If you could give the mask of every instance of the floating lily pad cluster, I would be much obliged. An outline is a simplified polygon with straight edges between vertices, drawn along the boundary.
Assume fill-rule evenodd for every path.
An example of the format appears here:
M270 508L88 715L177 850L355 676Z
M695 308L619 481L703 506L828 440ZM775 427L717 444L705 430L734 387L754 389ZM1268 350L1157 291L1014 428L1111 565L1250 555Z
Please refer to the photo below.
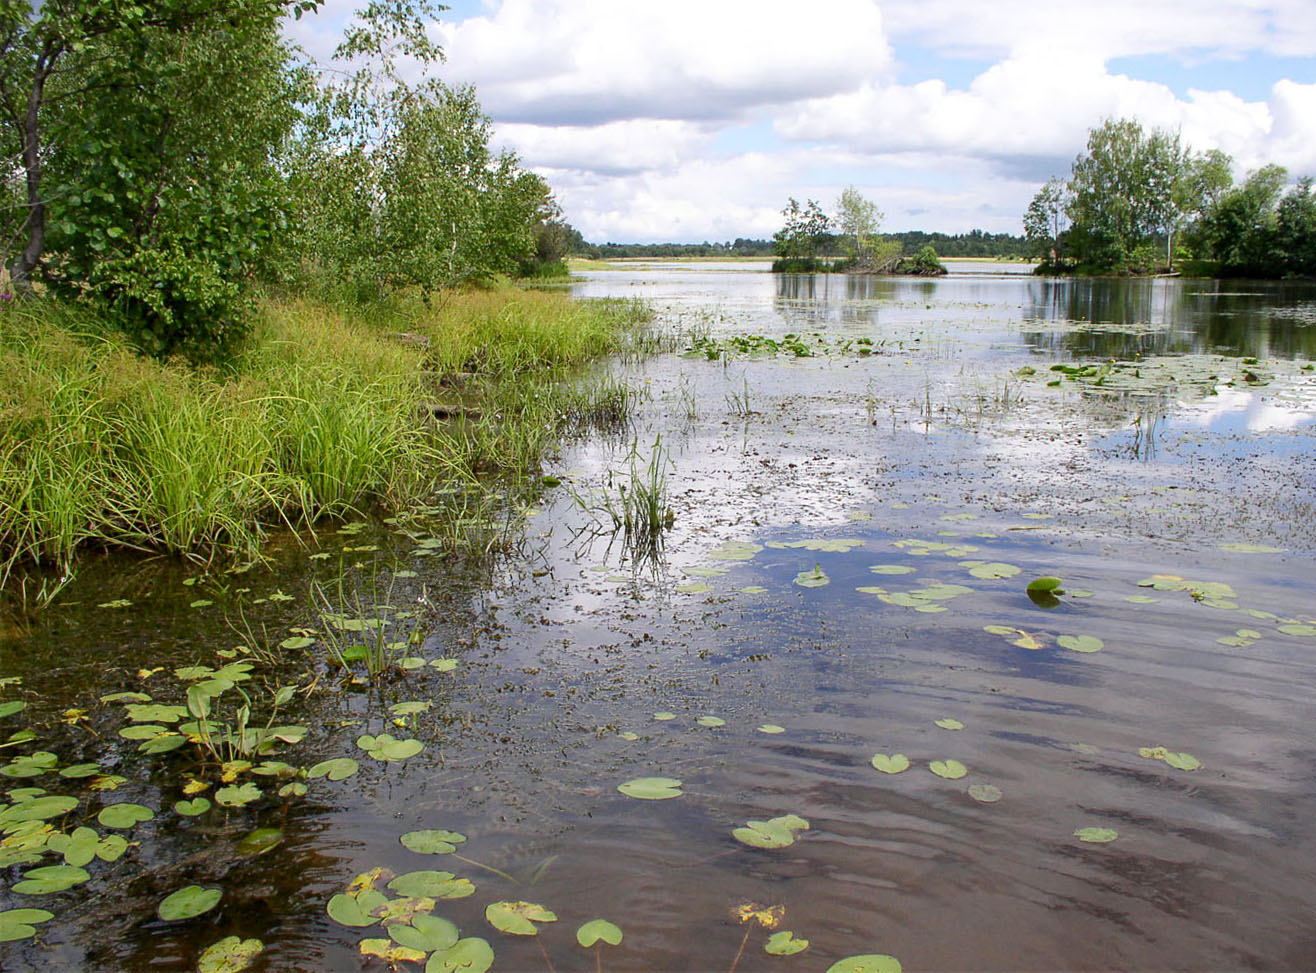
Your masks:
M733 830L732 835L740 842L754 848L773 849L786 847L794 843L798 831L808 830L810 826L808 821L794 813L762 821L750 820L746 825Z

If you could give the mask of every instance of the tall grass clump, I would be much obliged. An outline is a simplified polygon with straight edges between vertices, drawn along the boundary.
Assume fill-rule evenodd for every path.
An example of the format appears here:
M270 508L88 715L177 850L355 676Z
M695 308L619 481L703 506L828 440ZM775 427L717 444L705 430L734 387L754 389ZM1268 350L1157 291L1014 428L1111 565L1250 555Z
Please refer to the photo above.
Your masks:
M310 525L322 517L362 513L377 505L395 508L443 495L467 498L476 486L494 497L533 471L555 438L576 424L620 422L635 396L615 383L581 387L574 370L588 361L623 350L644 315L635 303L573 302L564 295L506 289L450 295L435 303L405 295L366 307L298 299L264 301L250 341L220 369L145 358L86 310L36 297L0 309L0 584L20 560L67 567L83 545L123 546L206 558L218 552L252 554L269 525ZM434 402L457 399L441 411Z

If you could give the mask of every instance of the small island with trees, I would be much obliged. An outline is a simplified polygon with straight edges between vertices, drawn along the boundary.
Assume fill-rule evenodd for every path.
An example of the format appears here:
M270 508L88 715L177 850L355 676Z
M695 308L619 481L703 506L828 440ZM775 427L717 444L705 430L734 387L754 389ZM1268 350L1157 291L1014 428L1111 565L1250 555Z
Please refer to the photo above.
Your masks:
M914 256L906 256L901 240L877 236L883 213L853 186L847 186L836 202L835 220L825 213L816 201L810 200L803 206L792 196L782 212L786 224L774 236L773 272L792 273L835 272L858 274L898 274L922 276L939 276L947 273L932 244L924 244ZM843 259L830 261L826 258L837 243L845 255ZM830 232L834 224L839 232L835 236Z

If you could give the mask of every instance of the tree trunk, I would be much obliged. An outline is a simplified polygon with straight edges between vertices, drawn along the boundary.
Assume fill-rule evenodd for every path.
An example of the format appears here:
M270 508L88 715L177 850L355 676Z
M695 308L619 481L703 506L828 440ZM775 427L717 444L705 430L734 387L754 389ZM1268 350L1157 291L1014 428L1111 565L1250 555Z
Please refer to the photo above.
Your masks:
M40 263L44 250L45 210L41 192L40 130L39 125L41 107L44 95L44 86L60 53L60 47L48 41L37 62L24 121L22 153L26 179L28 206L28 241L22 253L10 271L11 280L17 290L29 291L31 273Z

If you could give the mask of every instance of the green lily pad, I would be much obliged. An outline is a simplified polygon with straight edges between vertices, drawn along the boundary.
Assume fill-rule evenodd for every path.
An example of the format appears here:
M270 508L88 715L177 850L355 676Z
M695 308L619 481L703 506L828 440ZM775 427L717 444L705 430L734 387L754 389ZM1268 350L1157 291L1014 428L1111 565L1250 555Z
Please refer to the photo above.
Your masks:
M975 800L981 803L994 803L998 802L1002 799L1003 795L1002 791L996 786L989 784L973 784L968 789L969 795Z
M188 715L187 707L152 703L131 703L126 706L127 716L136 723L177 723Z
M358 747L364 750L373 758L387 762L400 762L418 754L424 749L424 745L416 739L397 740L391 734L382 734L378 736L364 735L356 741Z
M463 898L475 893L475 886L469 880L455 877L453 873L444 871L421 870L402 874L391 880L386 887L407 897L426 897L445 900Z
M388 925L387 930L391 938L400 945L426 953L444 951L454 946L460 939L458 927L448 920L432 915L422 914L414 917L410 925L396 923Z
M129 702L150 702L152 698L150 695L139 692L128 691L126 692L118 692L105 695L99 697L100 703Z
M1022 571L1019 567L1003 562L961 562L961 566L966 566L972 576L985 580L994 580L1014 577Z
M763 546L750 542L732 540L726 542L708 553L707 558L714 560L724 560L747 561L763 550Z
M1113 829L1094 827L1086 827L1074 831L1073 835L1081 841L1089 843L1108 843L1113 841L1118 837L1118 833Z
M546 923L556 921L557 917L553 912L538 904L522 901L503 901L492 903L486 907L485 914L487 921L499 930L514 935L529 936L538 935L538 929L533 923L538 922Z
M898 564L878 564L869 567L870 572L879 575L901 575L914 573L915 569L909 566Z
M86 870L78 866L58 865L35 868L24 873L21 880L12 886L11 891L19 894L32 895L50 894L63 891L89 880L90 876Z
M1190 753L1180 752L1166 752L1163 759L1166 764L1177 769L1190 772L1199 769L1202 765L1199 759Z
M259 954L264 951L264 944L260 939L252 938L244 940L235 935L224 938L208 947L198 959L198 973L237 973L248 968Z
M655 721L670 721L676 719L676 714L674 713L664 711L652 714Z
M259 799L262 795L260 788L252 782L247 782L240 785L220 788L215 791L214 798L218 804L228 807L242 807Z
M82 763L69 766L60 770L60 776L69 779L78 779L93 776L99 772L100 768L99 764L93 763Z
M1042 593L1047 592L1056 593L1060 591L1063 583L1062 579L1052 576L1044 576L1033 579L1026 587L1026 591L1030 593Z
M223 891L219 888L207 888L196 885L189 885L171 894L161 901L157 909L157 914L163 921L173 921L189 919L202 914L214 908L222 897Z
M430 710L433 706L433 701L409 701L395 704L389 707L390 713L395 716L402 717L419 714Z
M410 924L417 915L431 913L437 904L433 898L404 896L399 898L388 900L370 910L370 914L378 919L385 927L395 924Z
M897 753L892 755L878 753L873 756L871 762L874 768L886 774L898 774L908 769L911 763L904 754Z
M280 647L289 650L296 650L306 648L316 643L315 638L307 636L293 636L283 640L279 643Z
M783 956L795 955L809 948L809 940L795 938L793 932L788 930L777 932L770 936L763 950L770 955Z
M456 845L467 840L465 835L441 829L430 829L414 831L401 835L400 842L411 851L421 854L444 854L456 852Z
M138 748L140 752L148 754L157 754L171 751L181 747L188 741L181 734L167 733L145 740Z
M775 549L800 549L818 552L837 553L846 553L865 544L864 540L853 538L820 539L816 538L789 542L773 541L767 542L766 546Z
M204 797L198 797L194 799L185 799L175 802L174 809L181 816L194 817L203 814L212 807L212 802Z
M488 942L479 937L469 937L460 940L453 946L446 950L432 954L424 973L485 973L492 967L494 960L494 952Z
M577 929L576 937L579 945L585 948L589 948L601 941L613 946L619 945L623 938L623 932L618 926L611 922L603 919L594 919L583 924Z
M818 564L813 570L801 572L795 577L793 583L800 587L811 588L821 587L830 583L830 579Z
M661 800L679 797L683 793L680 789L682 782L678 779L659 777L651 777L634 779L618 785L617 790L629 797L645 800Z
M127 842L122 836L112 835L103 837L91 828L80 827L70 834L52 834L47 843L50 850L63 856L66 865L81 867L86 865L96 858L109 862L117 860L127 849Z
M947 779L958 779L964 777L967 773L967 768L961 762L951 759L943 761L939 760L931 762L930 769L933 773Z
M1076 636L1065 635L1057 637L1057 644L1064 648L1081 653L1094 653L1100 651L1104 648L1104 642L1100 639L1092 636L1084 635Z
M368 898L369 893L364 892L356 898L345 893L335 894L327 903L326 910L330 918L342 925L357 928L362 928L374 925L379 921L368 910L374 906L376 897L380 904L387 901L385 896L373 890L368 891L374 895Z
M706 715L698 718L695 723L705 727L714 728L725 726L725 720L711 715Z
M440 658L429 661L429 666L440 672L449 672L454 670L460 665L460 660L453 658Z
M964 729L964 724L957 719L946 717L934 721L935 725L944 729L955 731Z
M769 735L776 735L786 732L784 727L774 724L766 724L766 723L757 727L757 731Z
M756 848L773 849L785 847L794 843L796 831L806 830L810 827L808 821L794 814L790 814L765 821L750 820L745 827L736 828L732 832L733 836L742 843Z
M18 801L12 806L0 811L0 826L7 827L12 824L29 821L44 821L66 813L77 807L80 803L77 798L59 795L37 796L30 800Z
M155 812L143 805L132 803L117 803L103 808L97 818L98 822L105 827L125 830L130 829L139 823L151 820L155 817Z
M900 963L895 957L882 954L866 954L847 958L841 960L829 967L826 973L901 973L902 968Z
M0 912L0 943L18 941L33 937L36 932L35 925L46 922L55 917L51 913L43 909L19 908Z
M339 781L350 777L356 773L359 767L358 762L350 758L341 757L327 760L316 764L307 770L307 778L314 779L325 777L332 781Z
M246 857L254 857L267 853L283 843L284 835L281 829L275 828L261 828L252 831L237 843L237 853Z
M1316 625L1295 623L1277 625L1277 631L1285 634L1297 636L1316 636Z

